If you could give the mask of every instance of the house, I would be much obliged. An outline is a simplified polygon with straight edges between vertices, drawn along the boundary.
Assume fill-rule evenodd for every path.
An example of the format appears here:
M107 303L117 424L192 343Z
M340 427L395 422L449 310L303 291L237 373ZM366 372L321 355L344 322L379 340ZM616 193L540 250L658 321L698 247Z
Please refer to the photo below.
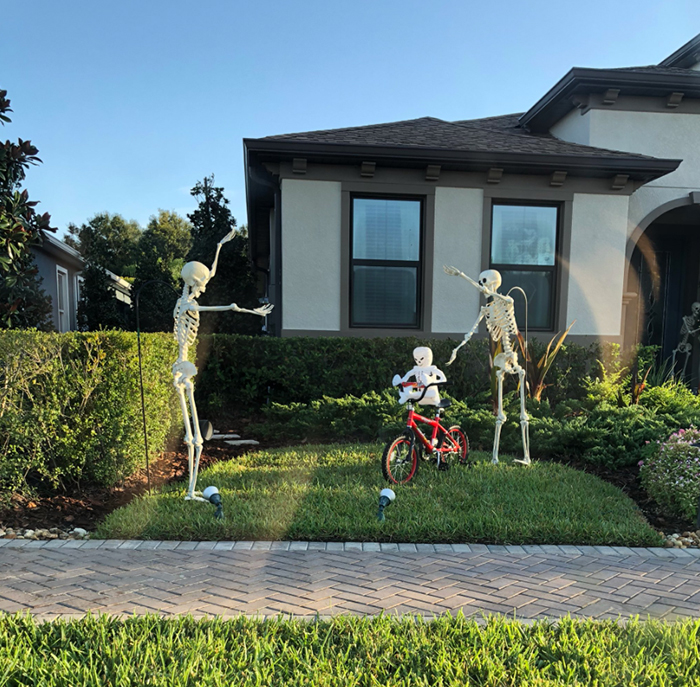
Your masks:
M57 331L64 332L79 329L78 312L83 280L81 274L86 262L78 251L48 233L42 232L43 243L32 248L38 275L42 280L41 286L52 299L52 321ZM107 270L116 299L127 309L131 303L131 285L119 276Z
M528 332L544 340L576 320L570 339L582 343L598 340L659 344L668 356L677 344L683 316L700 297L700 42L699 35L657 65L609 69L573 68L524 113L450 122L431 117L389 123L244 140L250 246L254 265L266 275L267 295L276 307L267 329L277 335L462 337L477 319L481 295L464 281L445 276L442 265L455 265L473 278L491 266L503 274L503 292L518 284L528 293ZM526 320L523 297L513 291L520 325Z

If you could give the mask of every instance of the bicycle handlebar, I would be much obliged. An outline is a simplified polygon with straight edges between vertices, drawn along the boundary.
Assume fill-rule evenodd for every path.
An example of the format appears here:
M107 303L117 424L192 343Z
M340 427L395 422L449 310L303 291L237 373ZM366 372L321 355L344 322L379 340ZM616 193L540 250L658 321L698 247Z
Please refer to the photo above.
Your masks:
M424 397L428 389L433 386L437 386L449 384L446 379L445 381L435 382L428 384L423 387L423 391L420 397L411 399L413 401L420 402ZM414 382L409 382L403 383L403 382L397 385L398 386L404 387L409 386L418 386L418 384Z

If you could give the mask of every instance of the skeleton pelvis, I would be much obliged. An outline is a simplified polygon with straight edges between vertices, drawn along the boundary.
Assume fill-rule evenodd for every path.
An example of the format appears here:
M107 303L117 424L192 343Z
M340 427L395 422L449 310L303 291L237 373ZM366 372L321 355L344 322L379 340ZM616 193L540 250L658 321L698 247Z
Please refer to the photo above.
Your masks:
M197 368L192 362L188 361L181 361L175 363L172 368L173 375L179 375L183 378L187 379L193 377L197 374Z
M494 359L493 366L498 369L502 369L506 370L509 368L513 367L513 365L517 363L517 358L516 354L512 351L508 352L503 352L496 355Z

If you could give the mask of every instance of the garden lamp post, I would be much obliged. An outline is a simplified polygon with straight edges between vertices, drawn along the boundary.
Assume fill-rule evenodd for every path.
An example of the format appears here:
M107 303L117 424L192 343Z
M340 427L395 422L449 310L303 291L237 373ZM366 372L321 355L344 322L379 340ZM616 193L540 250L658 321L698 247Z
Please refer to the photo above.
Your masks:
M395 492L389 488L381 489L379 503L379 508L377 516L377 520L380 522L385 522L384 510L387 506L391 504L395 499Z

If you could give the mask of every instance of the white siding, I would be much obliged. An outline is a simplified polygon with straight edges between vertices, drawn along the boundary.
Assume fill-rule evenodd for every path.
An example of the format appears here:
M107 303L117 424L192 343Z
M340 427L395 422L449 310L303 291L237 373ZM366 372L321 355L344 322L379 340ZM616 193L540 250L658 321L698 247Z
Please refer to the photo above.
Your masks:
M282 288L283 329L339 331L340 327L341 198L341 184L336 182L282 179Z
M443 271L443 265L454 265L476 280L481 268L483 205L483 190L438 187L436 191L435 208L432 332L467 332L478 317L480 293L463 280L447 276Z
M569 285L568 297L567 321L577 320L570 333L578 335L618 336L621 332L621 313L627 232L628 197L622 196L587 194L575 194L573 203Z

